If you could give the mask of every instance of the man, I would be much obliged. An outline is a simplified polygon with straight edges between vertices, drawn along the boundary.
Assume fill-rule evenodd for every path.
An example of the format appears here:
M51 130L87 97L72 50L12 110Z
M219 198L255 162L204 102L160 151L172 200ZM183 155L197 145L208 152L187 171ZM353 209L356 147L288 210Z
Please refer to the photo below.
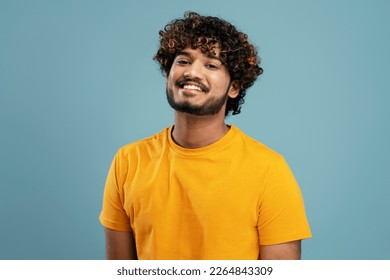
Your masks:
M255 48L249 42L246 35L221 18L200 16L196 13L186 13L184 18L172 21L160 33L160 47L154 58L159 63L166 78L166 93L168 102L175 111L174 125L149 138L121 147L114 159L107 178L100 221L105 226L107 259L301 259L301 240L311 236L299 187L282 156L246 135L233 125L226 125L224 120L229 113L238 114L247 90L262 72Z

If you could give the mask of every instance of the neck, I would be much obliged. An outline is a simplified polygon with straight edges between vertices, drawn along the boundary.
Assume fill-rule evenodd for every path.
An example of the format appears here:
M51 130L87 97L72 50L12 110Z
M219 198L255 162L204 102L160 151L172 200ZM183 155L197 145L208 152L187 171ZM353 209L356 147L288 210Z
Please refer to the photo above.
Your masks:
M211 116L197 116L186 113L179 112L175 111L175 123L172 135L173 140L179 145L185 148L200 148L211 144L217 141L225 135L229 131L229 127L225 124L224 119L224 115L219 114Z

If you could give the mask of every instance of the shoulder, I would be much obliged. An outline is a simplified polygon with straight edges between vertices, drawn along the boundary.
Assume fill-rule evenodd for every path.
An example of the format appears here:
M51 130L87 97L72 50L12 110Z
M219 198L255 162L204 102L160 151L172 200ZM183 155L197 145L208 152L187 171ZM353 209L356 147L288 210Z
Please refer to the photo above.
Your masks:
M141 154L148 153L159 150L164 146L167 141L168 137L167 138L170 128L168 127L153 135L148 137L125 145L118 149L116 157L121 158L127 158L128 156L141 153Z
M258 140L255 139L243 132L238 128L234 126L231 127L235 130L236 140L239 141L240 146L243 150L246 156L257 158L262 161L268 162L269 163L281 158L283 158L283 156Z

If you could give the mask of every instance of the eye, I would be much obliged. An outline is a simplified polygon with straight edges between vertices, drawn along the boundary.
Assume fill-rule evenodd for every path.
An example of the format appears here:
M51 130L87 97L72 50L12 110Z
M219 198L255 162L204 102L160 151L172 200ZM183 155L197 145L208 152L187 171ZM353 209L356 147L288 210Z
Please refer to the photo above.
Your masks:
M179 65L185 65L189 64L189 61L186 59L181 58L177 59L176 63Z
M215 70L219 69L219 65L218 65L212 63L208 63L207 65L206 63L206 67L211 70Z

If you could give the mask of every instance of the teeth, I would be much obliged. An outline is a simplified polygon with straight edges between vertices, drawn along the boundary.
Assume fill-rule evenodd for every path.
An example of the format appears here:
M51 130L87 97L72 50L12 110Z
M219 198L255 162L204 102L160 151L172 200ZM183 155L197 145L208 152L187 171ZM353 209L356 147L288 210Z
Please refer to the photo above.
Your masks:
M187 89L201 91L203 90L199 87L194 85L184 85L184 87L182 88Z

